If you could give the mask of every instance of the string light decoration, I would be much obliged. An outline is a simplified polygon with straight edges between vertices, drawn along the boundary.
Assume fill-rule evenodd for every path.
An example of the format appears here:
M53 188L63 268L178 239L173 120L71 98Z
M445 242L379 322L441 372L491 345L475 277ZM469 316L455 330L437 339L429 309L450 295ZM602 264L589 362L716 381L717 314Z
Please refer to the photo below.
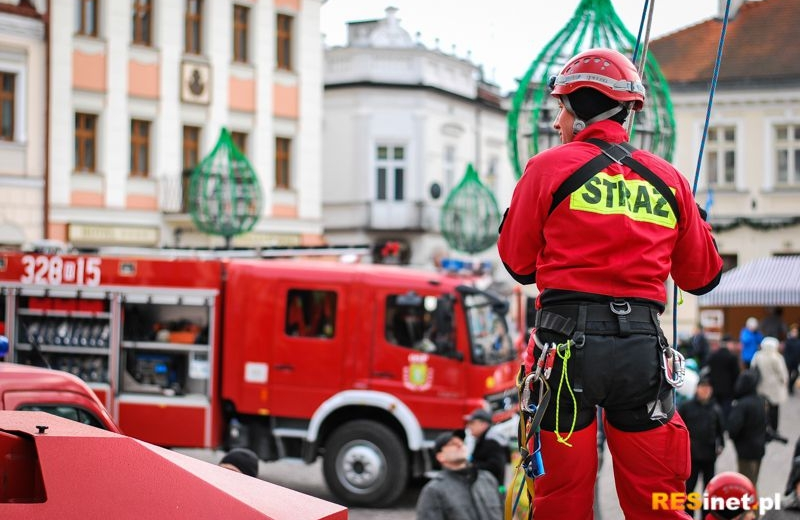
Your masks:
M495 246L500 222L500 214L496 200L491 190L481 182L477 172L470 162L464 176L458 185L451 191L446 200L441 215L441 228L444 238L452 249L469 254L479 253Z
M626 29L613 7L611 0L581 0L573 16L538 55L520 81L508 117L508 138L510 158L517 178L521 177L527 159L537 153L560 143L558 133L551 127L557 112L557 101L549 94L548 79L559 72L569 58L587 49L601 47L615 49L631 58L637 39ZM653 56L649 54L645 62L643 80L648 94L644 109L636 113L630 143L638 148L649 150L668 160L672 158L675 142L673 109L667 82Z
M260 218L263 202L263 195L256 173L247 158L235 145L228 130L223 128L215 147L195 168L192 172L189 185L189 212L197 228L206 233L225 237L226 247L230 247L232 237L250 231Z

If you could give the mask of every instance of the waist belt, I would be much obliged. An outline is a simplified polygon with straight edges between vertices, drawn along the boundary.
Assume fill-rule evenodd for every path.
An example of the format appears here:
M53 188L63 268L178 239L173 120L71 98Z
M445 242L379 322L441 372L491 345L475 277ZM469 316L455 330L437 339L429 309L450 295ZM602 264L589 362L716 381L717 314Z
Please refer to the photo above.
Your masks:
M615 300L605 304L594 303L588 304L572 304L554 305L538 310L534 326L538 329L546 330L572 337L576 331L594 335L611 335L625 337L631 334L660 334L657 308L646 305L632 304L625 300Z

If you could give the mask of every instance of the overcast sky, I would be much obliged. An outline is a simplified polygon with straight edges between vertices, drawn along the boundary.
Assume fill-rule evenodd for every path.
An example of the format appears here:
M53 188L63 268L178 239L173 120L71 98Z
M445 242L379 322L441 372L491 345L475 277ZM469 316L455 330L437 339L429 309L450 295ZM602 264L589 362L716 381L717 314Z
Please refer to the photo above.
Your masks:
M522 76L540 51L570 19L580 0L328 0L321 8L322 28L327 45L344 45L346 41L346 22L384 18L387 5L397 7L401 25L413 36L420 31L422 42L431 48L438 37L442 51L451 53L454 44L456 56L463 57L470 51L472 61L484 67L484 72L507 92L516 88L515 78ZM654 7L651 39L716 16L721 1L724 9L725 0L649 0ZM637 34L645 0L612 0L618 15L633 35Z

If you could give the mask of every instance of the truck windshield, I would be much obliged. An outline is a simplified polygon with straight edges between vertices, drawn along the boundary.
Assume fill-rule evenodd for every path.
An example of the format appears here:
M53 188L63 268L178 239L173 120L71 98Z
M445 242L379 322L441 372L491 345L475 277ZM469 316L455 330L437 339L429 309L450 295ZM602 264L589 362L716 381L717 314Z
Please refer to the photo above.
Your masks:
M513 360L516 357L506 321L505 309L500 302L482 293L464 294L464 303L470 336L472 362L477 365L494 365Z

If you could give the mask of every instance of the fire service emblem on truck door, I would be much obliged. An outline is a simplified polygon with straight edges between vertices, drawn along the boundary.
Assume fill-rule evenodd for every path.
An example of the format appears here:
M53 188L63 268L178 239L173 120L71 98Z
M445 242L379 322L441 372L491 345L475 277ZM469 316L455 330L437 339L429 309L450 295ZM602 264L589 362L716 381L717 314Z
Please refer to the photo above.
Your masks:
M434 369L427 364L429 358L429 354L419 353L413 353L408 355L408 365L403 367L403 383L406 388L413 391L427 391L432 385L434 373Z

